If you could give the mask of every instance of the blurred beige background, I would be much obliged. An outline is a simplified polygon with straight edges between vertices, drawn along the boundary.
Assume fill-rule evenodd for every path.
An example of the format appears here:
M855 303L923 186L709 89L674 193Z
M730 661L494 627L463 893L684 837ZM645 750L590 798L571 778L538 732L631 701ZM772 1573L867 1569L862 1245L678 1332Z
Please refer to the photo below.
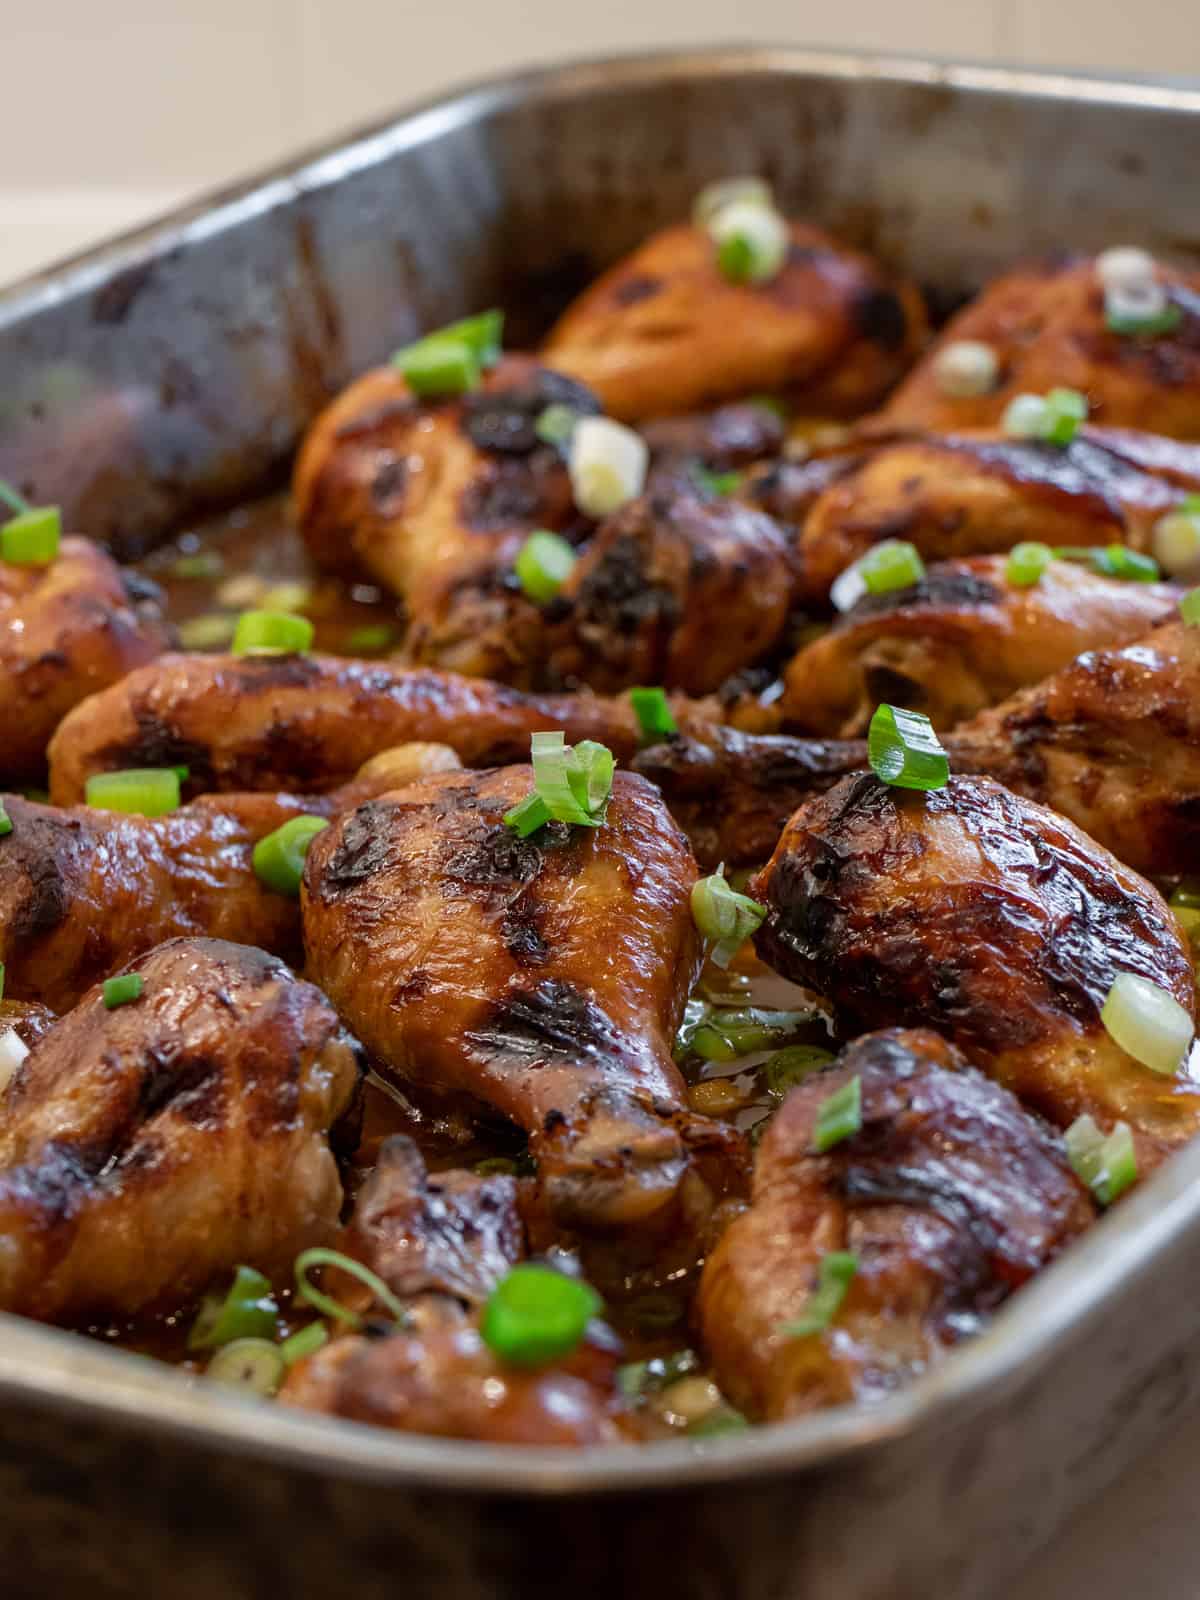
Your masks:
M1194 0L960 0L844 0L835 8L805 0L610 0L594 8L552 0L447 0L441 5L399 0L64 0L41 7L1 0L4 88L0 101L0 283L312 142L444 87L518 64L550 61L570 54L737 39L807 43L1126 71L1200 73L1200 32Z

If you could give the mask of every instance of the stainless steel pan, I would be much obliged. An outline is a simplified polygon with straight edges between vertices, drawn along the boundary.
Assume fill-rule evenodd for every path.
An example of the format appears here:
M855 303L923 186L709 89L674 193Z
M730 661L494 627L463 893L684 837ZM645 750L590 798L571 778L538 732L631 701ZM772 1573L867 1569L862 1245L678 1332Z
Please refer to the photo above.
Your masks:
M133 553L206 506L252 494L280 472L300 430L326 393L419 329L497 299L515 308L516 335L531 334L577 285L659 223L680 214L703 181L748 169L770 173L786 203L908 267L948 302L1022 252L1127 241L1200 257L1200 233L1186 233L1200 158L1200 92L777 49L727 51L571 66L466 92L116 243L0 296L0 471L37 497L64 500L76 524ZM910 1391L871 1411L832 1413L732 1440L573 1455L456 1444L379 1432L240 1401L77 1337L0 1316L0 1583L6 1596L379 1597L760 1600L836 1595L839 1600L978 1600L998 1589L1077 1502L1123 1470L1157 1428L1200 1390L1200 1148L1177 1159L1004 1311L988 1333Z

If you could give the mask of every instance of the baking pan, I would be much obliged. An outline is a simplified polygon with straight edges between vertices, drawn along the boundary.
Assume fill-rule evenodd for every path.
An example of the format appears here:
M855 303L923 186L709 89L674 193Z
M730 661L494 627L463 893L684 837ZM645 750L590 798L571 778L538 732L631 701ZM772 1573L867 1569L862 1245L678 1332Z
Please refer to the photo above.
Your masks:
M531 337L576 287L655 226L681 214L704 181L752 169L770 175L785 204L912 271L947 305L1021 253L1133 241L1176 255L1200 257L1200 237L1183 234L1200 159L1200 93L1179 89L791 50L746 49L591 63L517 77L448 98L34 279L0 297L0 470L34 498L62 500L70 521L133 555L208 507L251 495L278 479L302 426L335 387L421 329L496 300L510 306L516 338ZM377 1597L757 1600L980 1599L997 1591L1078 1502L1107 1483L1200 1392L1200 1147L1176 1158L1002 1311L991 1329L911 1389L872 1409L829 1412L738 1438L578 1453L507 1449L385 1433L244 1400L94 1342L0 1315L0 1578L5 1596Z

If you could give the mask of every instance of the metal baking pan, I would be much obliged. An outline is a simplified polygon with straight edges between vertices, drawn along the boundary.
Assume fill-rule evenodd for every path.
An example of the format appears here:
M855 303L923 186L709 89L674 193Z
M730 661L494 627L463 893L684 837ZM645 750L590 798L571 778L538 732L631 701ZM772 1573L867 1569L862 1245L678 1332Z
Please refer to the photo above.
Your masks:
M951 303L1020 253L1131 240L1177 255L1200 256L1200 236L1181 235L1200 158L1200 92L794 50L747 49L586 64L522 76L452 97L92 253L0 296L0 470L35 497L64 501L70 521L133 554L205 508L252 494L279 477L302 426L332 389L420 329L488 302L506 303L517 338L533 334L575 287L657 225L679 215L704 181L751 169L769 174L787 205L916 273L938 299ZM1200 1389L1200 1147L1177 1158L997 1316L994 1326L926 1379L877 1408L826 1413L734 1439L578 1454L490 1447L397 1435L242 1401L91 1341L0 1315L0 1582L6 1596L309 1597L439 1596L439 1600L658 1599L978 1600L1000 1589L1076 1503L1116 1476Z

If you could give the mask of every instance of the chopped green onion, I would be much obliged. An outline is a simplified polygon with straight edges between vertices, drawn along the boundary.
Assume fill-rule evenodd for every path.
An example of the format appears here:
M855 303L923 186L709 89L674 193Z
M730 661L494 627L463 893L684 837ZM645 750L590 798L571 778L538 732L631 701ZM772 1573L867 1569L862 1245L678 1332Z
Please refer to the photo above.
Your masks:
M691 906L694 922L705 940L715 942L708 957L716 966L725 967L745 942L759 927L766 915L766 907L753 899L732 889L721 870L697 881L691 890Z
M0 1098L4 1095L30 1052L12 1023L0 1030Z
M1016 587L1030 587L1036 585L1055 557L1053 550L1043 543L1030 541L1017 544L1010 553L1006 565L1006 577L1008 582Z
M1164 1076L1174 1076L1180 1068L1194 1037L1194 1023L1188 1011L1171 995L1150 980L1129 972L1120 972L1114 980L1101 1012L1101 1020L1116 1044L1143 1065Z
M58 554L61 535L61 513L57 506L29 507L10 520L0 529L0 560L13 564L42 566L52 563Z
M478 385L482 369L493 364L500 357L503 317L500 311L491 311L450 325L429 335L396 353L392 359L415 394L420 397L454 396L469 391Z
M352 630L345 638L345 647L350 653L355 655L380 653L392 646L397 637L396 630L388 624L366 624Z
M186 650L199 651L225 649L229 644L236 628L236 619L224 613L214 612L187 619L178 624L177 629L181 643Z
M1102 575L1129 581L1157 582L1161 574L1154 558L1139 553L1119 544L1114 543L1104 547L1068 546L1056 548L1054 552L1057 559L1090 566L1092 570Z
M266 1398L276 1394L285 1373L285 1361L280 1348L269 1340L258 1338L246 1338L235 1340L218 1350L209 1363L204 1376L219 1383Z
M12 833L13 829L13 825L2 800L0 800L0 838ZM2 988L0 988L0 994L2 994Z
M589 1323L602 1309L603 1303L591 1285L535 1263L524 1263L514 1267L494 1289L485 1306L481 1323L482 1338L492 1351L511 1366L538 1367L571 1353L581 1343Z
M567 445L579 420L580 413L573 408L561 402L549 404L538 416L534 425L535 435L543 442L560 448Z
M214 581L224 575L224 562L222 556L216 551L208 550L180 555L173 563L170 569L170 574L174 579L192 581Z
M306 815L293 817L256 843L252 856L252 863L256 876L272 890L290 897L298 897L307 854L313 838L330 825L326 819Z
M1017 395L1009 404L1002 419L1002 428L1012 437L1036 439L1061 446L1069 445L1077 434L1080 424L1087 418L1087 398L1076 390L1055 387L1044 396L1028 394Z
M707 231L720 212L732 205L747 205L769 210L775 209L771 184L755 175L718 180L704 187L694 200L692 216L694 225Z
M236 1270L232 1285L225 1294L211 1293L205 1297L187 1340L188 1350L213 1349L241 1338L269 1338L275 1331L278 1309L269 1279L259 1271L241 1264Z
M551 820L582 826L599 827L605 819L615 768L615 759L605 746L586 740L571 748L566 746L564 732L558 730L531 735L531 758L534 776L534 791L504 816L505 823L524 836Z
M689 1041L691 1052L709 1061L727 1062L770 1047L812 1020L812 1011L775 1011L751 1007L710 1012L692 1031Z
M956 398L976 397L987 393L996 387L999 375L999 362L994 350L989 344L973 340L956 340L944 345L934 358L933 369L936 384L943 394Z
M30 509L29 503L18 490L4 479L0 479L0 501L8 507L14 515L21 515Z
M703 493L718 497L725 497L734 493L741 484L742 476L739 471L714 472L699 462L694 462L690 469L693 480Z
M143 992L144 982L140 974L133 973L110 978L102 983L102 996L105 1007L110 1010L115 1009L140 998Z
M648 448L644 439L633 430L607 417L588 416L579 418L571 439L568 468L575 504L584 515L593 518L605 517L639 495L644 486L649 460Z
M370 1290L375 1300L386 1308L398 1325L405 1326L408 1321L408 1315L402 1303L382 1279L362 1263L340 1252L322 1247L314 1247L304 1251L296 1258L294 1269L297 1295L324 1316L356 1328L362 1327L363 1319L359 1314L318 1289L309 1280L308 1274L315 1267L331 1266L355 1278Z
M862 1130L861 1076L855 1075L823 1101L819 1108L814 1128L813 1147L817 1153L823 1153Z
M237 622L231 647L233 655L264 653L299 653L307 650L312 644L314 633L313 623L306 618L289 612L262 610L251 610L242 613Z
M1105 322L1109 330L1121 335L1156 336L1172 331L1182 319L1182 309L1169 300L1166 289L1152 275L1136 282L1115 283L1107 284L1105 292Z
M689 1347L665 1356L653 1357L619 1367L616 1374L618 1386L625 1397L634 1398L660 1391L680 1379L699 1372L703 1364L698 1354Z
M851 1252L837 1251L824 1254L818 1268L818 1281L799 1318L782 1326L779 1331L785 1336L794 1338L807 1337L824 1332L831 1324L838 1313L858 1269L858 1258Z
M650 743L669 738L678 732L678 724L670 708L665 690L658 686L648 687L632 687L629 691L629 696L639 727L640 736L643 742Z
M869 725L868 744L869 763L877 777L892 786L928 791L943 788L949 782L949 760L927 716L883 703L876 710Z
M1175 509L1190 515L1200 515L1200 492L1187 493Z
M85 801L91 807L153 817L173 811L180 805L180 773L178 768L123 769L125 770L94 774L86 780Z
M1184 622L1193 625L1200 625L1200 587L1192 589L1181 598L1179 607L1181 616Z
M1176 577L1200 568L1200 513L1175 510L1159 520L1154 527L1154 554L1160 566L1169 576Z
M279 1351L287 1368L313 1354L328 1342L329 1334L324 1323L314 1322L292 1334L281 1343Z
M436 338L444 337L464 341L473 352L481 367L488 368L496 364L502 355L504 312L498 308L494 308L450 324L428 336Z
M707 227L716 247L718 267L723 277L734 283L762 284L776 277L786 261L790 243L790 235L786 221L771 208L752 203L735 202L721 208Z
M1065 1132L1065 1143L1069 1161L1074 1171L1102 1206L1107 1207L1136 1182L1138 1174L1135 1149L1130 1128L1124 1121L1118 1123L1106 1138L1090 1115L1082 1115Z
M751 1426L746 1417L731 1407L723 1405L717 1407L691 1423L686 1430L688 1438L699 1439L709 1439L744 1433Z
M517 554L514 565L516 575L526 596L537 605L545 605L557 596L576 562L576 552L566 540L554 532L539 530L530 534Z
M1154 257L1140 247L1119 246L1108 248L1096 256L1095 270L1105 288L1139 287L1143 282L1154 280L1156 269Z
M880 594L908 588L918 583L925 575L926 568L916 547L907 541L885 540L875 546L840 574L831 587L830 598L838 611L847 612L866 594Z
M767 1061L765 1071L768 1089L771 1094L782 1098L795 1086L826 1066L834 1059L833 1053L821 1047L808 1045L795 1045L779 1051Z

